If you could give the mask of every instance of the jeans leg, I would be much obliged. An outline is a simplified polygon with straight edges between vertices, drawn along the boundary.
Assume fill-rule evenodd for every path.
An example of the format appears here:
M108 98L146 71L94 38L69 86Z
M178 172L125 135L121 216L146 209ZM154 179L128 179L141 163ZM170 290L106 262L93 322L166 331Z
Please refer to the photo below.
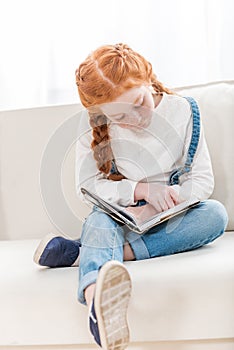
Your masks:
M146 233L140 236L131 232L126 237L132 248L137 260L166 255L187 251L200 247L211 242L223 234L226 228L228 220L226 209L220 202L211 199L202 202L195 207L190 209L186 212L179 215L151 229ZM148 253L143 253L146 249Z
M96 281L99 268L106 262L110 260L116 260L123 262L124 231L120 225L109 216L102 211L95 207L91 214L88 217L83 225L82 229L81 240L82 248L80 252L79 273L79 277L78 300L85 305L84 292L85 288Z

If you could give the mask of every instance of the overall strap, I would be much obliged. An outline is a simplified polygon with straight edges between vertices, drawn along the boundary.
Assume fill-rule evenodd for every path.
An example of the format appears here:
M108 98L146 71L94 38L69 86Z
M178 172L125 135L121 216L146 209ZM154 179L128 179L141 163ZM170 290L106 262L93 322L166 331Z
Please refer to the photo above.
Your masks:
M119 172L115 162L115 159L112 159L112 163L111 161L112 166L110 172L110 174L119 174Z
M190 104L193 120L192 136L191 139L185 164L184 166L177 169L173 171L170 175L168 185L180 184L179 183L179 177L183 174L188 172L191 170L191 166L194 158L199 141L200 133L200 115L198 106L195 100L191 97L185 97Z

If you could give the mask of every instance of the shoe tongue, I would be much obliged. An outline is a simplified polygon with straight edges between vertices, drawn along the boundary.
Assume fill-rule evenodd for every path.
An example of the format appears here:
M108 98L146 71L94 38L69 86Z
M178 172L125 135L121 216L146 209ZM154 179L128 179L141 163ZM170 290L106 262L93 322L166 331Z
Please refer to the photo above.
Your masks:
M79 239L75 240L74 241L75 245L79 247L81 247L81 240Z

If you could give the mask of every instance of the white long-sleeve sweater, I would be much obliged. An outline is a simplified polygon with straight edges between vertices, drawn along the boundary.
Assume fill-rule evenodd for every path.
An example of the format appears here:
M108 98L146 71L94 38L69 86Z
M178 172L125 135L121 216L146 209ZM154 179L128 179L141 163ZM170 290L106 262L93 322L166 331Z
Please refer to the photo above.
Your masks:
M171 172L177 168L184 165L191 138L192 128L192 116L190 106L187 100L177 95L169 95L164 93L161 101L154 111L151 123L148 128L138 132L128 129L124 129L116 124L111 123L110 128L111 144L116 163L118 170L127 178L120 181L115 181L109 180L97 168L90 145L92 140L92 130L89 124L89 119L87 111L83 111L80 117L76 147L76 186L77 194L83 198L80 192L80 187L84 187L111 202L125 206L134 205L134 190L138 182L150 182L162 184L167 184ZM214 180L211 162L201 122L201 132L198 146L190 172L185 174L180 177L180 185L172 185L185 200L194 195L201 200L207 199L212 193L214 186Z

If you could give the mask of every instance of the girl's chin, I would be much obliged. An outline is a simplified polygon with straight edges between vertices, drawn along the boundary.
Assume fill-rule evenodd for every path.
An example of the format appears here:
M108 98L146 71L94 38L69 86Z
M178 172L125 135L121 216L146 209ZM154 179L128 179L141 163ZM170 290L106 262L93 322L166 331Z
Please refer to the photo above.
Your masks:
M119 125L121 128L131 130L136 132L140 132L144 130L145 129L141 126L137 126L127 125L128 126Z
M124 129L127 129L140 132L147 128L150 124L150 122L146 122L148 123L143 123L139 125L122 124L118 124L119 126L120 127Z

